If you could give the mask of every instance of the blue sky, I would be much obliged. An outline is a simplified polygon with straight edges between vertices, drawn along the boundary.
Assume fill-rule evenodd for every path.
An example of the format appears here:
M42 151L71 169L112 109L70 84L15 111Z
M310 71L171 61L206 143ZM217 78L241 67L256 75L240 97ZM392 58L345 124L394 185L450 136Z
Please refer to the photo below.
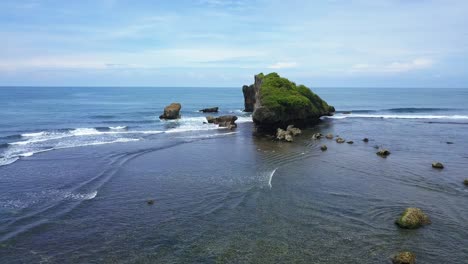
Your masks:
M0 85L91 86L239 86L253 82L253 74L274 71L297 82L317 87L468 87L468 0L367 0L265 1L193 0L189 1L125 0L83 0L79 1L27 0L1 0L0 8Z

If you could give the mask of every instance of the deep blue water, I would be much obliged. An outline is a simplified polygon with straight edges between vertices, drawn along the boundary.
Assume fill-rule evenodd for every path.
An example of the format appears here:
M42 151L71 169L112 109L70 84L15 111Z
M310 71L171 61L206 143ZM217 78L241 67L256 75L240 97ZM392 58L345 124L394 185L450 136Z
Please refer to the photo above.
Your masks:
M468 143L465 139L468 127L468 89L410 89L318 88L313 90L338 110L336 115L307 130L291 144L254 136L250 114L244 112L241 88L132 88L2 87L0 91L0 258L2 263L116 263L285 263L386 263L391 255L401 250L415 251L419 263L464 263L468 257L466 242L468 238L468 189L462 183L468 176ZM421 207L431 217L433 224L418 230L401 230L392 223L404 209L411 206ZM239 126L234 132L203 123L207 114L199 113L200 108L220 106L220 114L239 115ZM170 102L182 103L182 119L174 121L161 121L158 117ZM338 134L356 144L338 144L333 141L310 139L313 132ZM376 147L387 147L392 153L386 160L375 155ZM440 171L430 168L433 161L443 162L446 168ZM328 151L320 152L319 146L328 144ZM147 206L146 199L155 199L155 205ZM370 143L361 142L364 137L369 137Z

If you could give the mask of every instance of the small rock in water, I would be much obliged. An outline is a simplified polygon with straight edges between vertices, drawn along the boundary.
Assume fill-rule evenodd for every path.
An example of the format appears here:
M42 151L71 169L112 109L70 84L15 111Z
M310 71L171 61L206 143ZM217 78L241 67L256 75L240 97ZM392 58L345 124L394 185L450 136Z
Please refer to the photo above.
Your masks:
M334 136L332 135L334 134L328 133L325 137L328 139L333 139Z
M199 110L200 112L207 113L217 113L219 108L217 107L213 107L209 108L206 108Z
M393 264L415 264L416 259L415 255L411 252L400 252L392 258L392 260Z
M380 149L376 154L382 157L386 157L391 154L390 151L389 151L386 149Z
M316 133L314 134L313 134L312 138L313 140L317 140L321 138L322 138L323 135L320 133Z
M323 145L319 148L323 151L326 151L327 150L327 146L325 145Z
M347 141L348 144L353 144L355 142L351 141Z
M432 167L438 169L443 169L444 167L444 165L442 163L438 162L434 162L433 164L432 162Z
M453 144L455 143L448 141L450 142L446 142L446 144Z
M148 199L150 200L147 200L147 204L150 205L152 205L156 202L152 199Z
M407 208L402 214L395 222L396 224L402 228L409 229L415 229L425 225L431 224L431 222L429 218L421 209L417 208Z
M463 182L465 186L468 186L468 178L463 181Z
M363 141L363 142L367 142L365 143L369 142L369 139L368 138L364 138Z
M342 144L340 143L345 143L346 142L345 139L338 137L336 140L336 142Z

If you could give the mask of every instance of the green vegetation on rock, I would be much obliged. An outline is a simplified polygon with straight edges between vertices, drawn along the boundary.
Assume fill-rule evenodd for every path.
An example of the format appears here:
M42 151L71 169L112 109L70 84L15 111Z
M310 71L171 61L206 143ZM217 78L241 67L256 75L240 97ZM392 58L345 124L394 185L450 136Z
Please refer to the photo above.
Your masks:
M262 73L256 76L262 79L262 83L260 93L262 98L260 98L262 105L276 112L284 112L291 113L304 112L309 116L319 117L328 114L334 108L330 106L317 95L304 85L297 85L285 78L281 77L276 73L272 73L265 75Z

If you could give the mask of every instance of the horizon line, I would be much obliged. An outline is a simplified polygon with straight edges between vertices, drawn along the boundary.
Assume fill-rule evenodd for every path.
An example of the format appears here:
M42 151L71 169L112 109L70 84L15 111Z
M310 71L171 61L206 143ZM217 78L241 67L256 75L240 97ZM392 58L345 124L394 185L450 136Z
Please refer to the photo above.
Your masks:
M0 85L0 89L5 88L178 88L176 89L185 88L194 88L227 89L242 89L242 86L236 86L238 87L230 86L145 86L104 86L96 85L98 86L87 85L83 86L65 85L42 85L38 86L32 85ZM306 86L311 89L320 88L332 88L330 89L339 88L363 88L386 89L468 89L468 87L422 87L418 86L410 87L405 87L401 86L395 87L371 86L320 86L312 87Z

